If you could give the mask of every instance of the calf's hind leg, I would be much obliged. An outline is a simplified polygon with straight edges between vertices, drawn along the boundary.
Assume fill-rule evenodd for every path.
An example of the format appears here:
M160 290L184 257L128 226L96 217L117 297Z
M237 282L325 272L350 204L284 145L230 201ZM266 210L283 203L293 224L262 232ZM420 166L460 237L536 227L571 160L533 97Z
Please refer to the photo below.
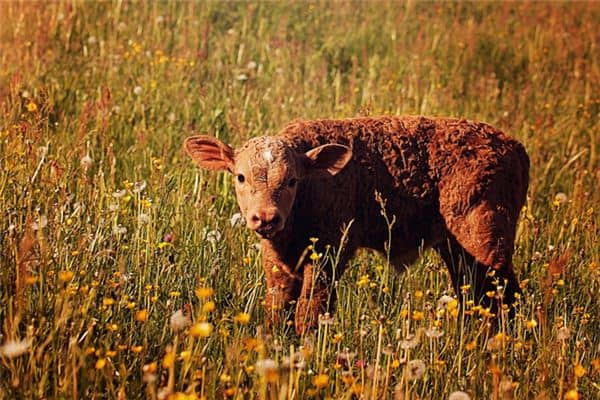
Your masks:
M515 295L521 291L512 266L512 259L517 216L518 212L512 213L506 207L497 204L493 205L487 201L483 201L472 207L465 215L457 215L450 213L444 215L448 229L452 235L447 242L437 246L438 251L448 266L455 289L460 293L460 288L465 282L465 276L470 276L473 291L476 301L485 306L491 306L493 312L498 313L498 304L485 294L489 291L496 291L496 283L504 288L502 302L510 306L515 302ZM511 308L511 315L515 312Z

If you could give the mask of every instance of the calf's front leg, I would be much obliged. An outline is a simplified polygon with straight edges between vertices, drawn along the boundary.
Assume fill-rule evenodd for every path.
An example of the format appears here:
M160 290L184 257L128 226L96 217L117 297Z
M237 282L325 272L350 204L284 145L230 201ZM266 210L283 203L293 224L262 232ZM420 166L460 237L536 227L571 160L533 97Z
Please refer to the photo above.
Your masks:
M291 314L292 306L292 302L297 299L300 292L302 281L300 276L294 273L290 267L281 261L267 258L262 262L266 277L266 286L265 303L267 314L267 323L272 326L281 322L281 316Z
M301 291L296 304L295 321L295 326L296 332L300 335L307 331L308 329L317 327L320 313L321 315L328 311L334 303L335 299L333 297L335 292L331 290L330 280L323 271L319 271L313 264L309 263L304 266L303 271Z

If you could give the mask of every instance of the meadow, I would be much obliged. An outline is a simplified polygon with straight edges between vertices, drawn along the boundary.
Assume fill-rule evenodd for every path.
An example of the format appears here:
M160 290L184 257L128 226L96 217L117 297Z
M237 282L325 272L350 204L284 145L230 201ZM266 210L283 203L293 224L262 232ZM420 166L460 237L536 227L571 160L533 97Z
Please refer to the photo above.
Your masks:
M600 399L600 196L599 184L600 110L600 6L596 3L367 3L82 2L0 2L0 398L95 399L311 399ZM334 315L322 317L317 330L298 337L285 323L268 330L264 325L264 283L257 238L236 222L237 207L230 176L197 170L181 149L186 135L208 133L236 145L253 136L274 133L293 119L364 116L380 114L454 116L489 122L522 141L531 158L531 183L518 228L515 264L524 292L514 323L490 331L489 314L466 297L461 308L453 291L443 261L429 250L403 276L391 273L384 257L362 251L336 285L338 303Z

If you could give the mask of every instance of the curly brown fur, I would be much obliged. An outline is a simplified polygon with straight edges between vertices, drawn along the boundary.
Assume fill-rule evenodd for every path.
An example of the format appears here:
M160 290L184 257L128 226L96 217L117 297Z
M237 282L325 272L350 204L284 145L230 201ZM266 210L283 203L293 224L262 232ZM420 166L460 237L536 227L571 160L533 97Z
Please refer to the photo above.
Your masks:
M400 271L415 260L425 247L435 248L447 264L456 292L467 282L472 282L474 297L497 313L497 302L492 302L484 293L496 289L496 284L505 285L503 302L511 305L520 289L513 270L512 261L517 220L525 200L528 184L529 159L522 145L498 130L484 123L446 118L404 117L380 117L334 120L294 121L276 136L253 139L224 162L233 173L247 165L251 158L256 165L257 151L270 151L268 166L259 173L270 174L271 183L245 185L253 188L247 193L243 182L237 190L238 202L249 223L258 232L262 232L263 261L267 279L267 306L273 319L277 319L280 309L291 309L290 301L296 303L295 325L298 332L315 325L319 315L332 307L333 266L326 264L320 275L315 277L315 268L307 255L306 248L311 237L319 238L318 244L340 245L343 228L352 222L335 274L339 277L358 248L370 248L384 253L388 230L375 194L379 193L385 201L386 215L396 217L390 249L391 262ZM186 143L187 150L200 165L204 165L201 154L190 137ZM218 142L214 150L229 154ZM351 150L352 157L344 153L344 147L330 144L344 145ZM298 184L292 188L290 177L298 177ZM259 163L265 164L265 155L258 154ZM256 212L246 203L259 204Z

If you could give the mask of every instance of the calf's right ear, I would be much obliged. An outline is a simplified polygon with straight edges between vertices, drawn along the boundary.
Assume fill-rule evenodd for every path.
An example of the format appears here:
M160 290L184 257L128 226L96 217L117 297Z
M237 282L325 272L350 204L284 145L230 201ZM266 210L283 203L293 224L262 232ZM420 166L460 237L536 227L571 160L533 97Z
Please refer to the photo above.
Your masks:
M228 145L213 137L203 135L187 137L183 145L188 154L199 167L211 170L227 170L233 173L234 159L234 150Z

